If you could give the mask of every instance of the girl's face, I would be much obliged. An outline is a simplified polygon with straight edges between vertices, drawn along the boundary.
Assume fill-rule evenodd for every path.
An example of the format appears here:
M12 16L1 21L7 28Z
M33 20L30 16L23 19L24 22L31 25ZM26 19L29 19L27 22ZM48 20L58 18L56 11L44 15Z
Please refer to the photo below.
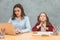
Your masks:
M20 17L21 15L21 9L18 7L17 6L14 10L15 13L17 17Z
M45 22L47 19L45 14L43 13L42 12L39 18L39 19L41 22Z

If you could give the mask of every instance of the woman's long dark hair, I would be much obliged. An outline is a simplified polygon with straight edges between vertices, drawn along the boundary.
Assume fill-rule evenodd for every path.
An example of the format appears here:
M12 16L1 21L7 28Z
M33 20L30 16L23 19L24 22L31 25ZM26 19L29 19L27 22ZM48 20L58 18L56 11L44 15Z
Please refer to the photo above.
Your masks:
M51 25L53 24L51 24L47 15L45 12L41 12L37 19L39 24L42 22L39 20L41 14L44 13L46 16L47 21L46 19L46 25L52 26Z
M16 19L14 18L17 17L15 13L14 9L17 7L21 9L21 17L23 18L25 15L24 10L21 4L17 4L13 7L13 11L12 20Z

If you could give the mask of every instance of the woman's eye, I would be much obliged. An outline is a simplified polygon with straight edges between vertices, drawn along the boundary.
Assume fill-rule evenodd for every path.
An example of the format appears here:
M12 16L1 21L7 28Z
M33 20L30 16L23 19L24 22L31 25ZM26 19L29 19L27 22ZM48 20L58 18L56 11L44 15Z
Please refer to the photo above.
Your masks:
M20 11L18 10L17 10L18 12Z
M15 12L19 12L19 10L15 10Z

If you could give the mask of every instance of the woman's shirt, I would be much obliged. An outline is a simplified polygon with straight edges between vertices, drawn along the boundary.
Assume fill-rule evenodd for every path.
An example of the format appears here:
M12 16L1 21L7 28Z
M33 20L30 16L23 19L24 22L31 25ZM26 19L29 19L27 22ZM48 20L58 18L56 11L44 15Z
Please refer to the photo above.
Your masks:
M31 31L31 26L29 20L30 19L26 16L25 15L23 19L19 21L16 16L14 20L13 21L10 17L10 21L9 19L8 23L12 23L14 26L15 31L17 29L23 31L21 32L26 32Z

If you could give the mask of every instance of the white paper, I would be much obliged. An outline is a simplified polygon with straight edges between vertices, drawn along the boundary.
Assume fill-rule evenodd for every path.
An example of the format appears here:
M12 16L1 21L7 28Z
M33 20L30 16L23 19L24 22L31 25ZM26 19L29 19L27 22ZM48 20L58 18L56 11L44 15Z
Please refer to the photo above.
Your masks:
M35 34L32 35L50 35L54 33L52 32L38 32Z

